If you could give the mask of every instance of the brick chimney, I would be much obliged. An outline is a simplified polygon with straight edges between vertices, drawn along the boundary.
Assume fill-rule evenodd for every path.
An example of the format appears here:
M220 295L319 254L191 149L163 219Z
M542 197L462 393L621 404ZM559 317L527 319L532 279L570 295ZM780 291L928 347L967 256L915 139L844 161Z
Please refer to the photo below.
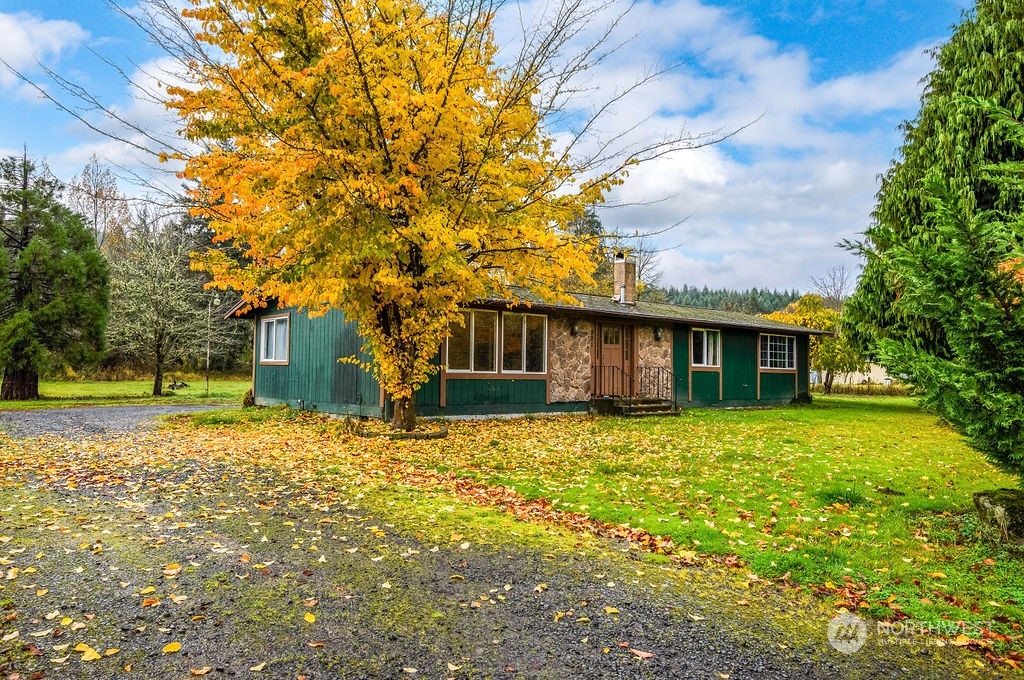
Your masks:
M635 305L637 300L636 287L636 263L628 260L623 252L619 252L615 256L613 264L613 300L625 305Z

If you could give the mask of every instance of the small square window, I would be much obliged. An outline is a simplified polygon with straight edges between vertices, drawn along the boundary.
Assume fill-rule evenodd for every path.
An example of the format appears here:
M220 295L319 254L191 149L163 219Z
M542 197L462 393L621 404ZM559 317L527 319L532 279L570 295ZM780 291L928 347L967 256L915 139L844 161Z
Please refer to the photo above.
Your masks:
M273 364L284 364L288 362L289 350L289 315L262 318L261 328L260 363Z
M720 367L720 332L716 330L694 329L691 334L692 354L692 365L698 367Z
M792 370L796 368L796 360L795 337L789 336L762 334L760 338L760 368L767 369Z

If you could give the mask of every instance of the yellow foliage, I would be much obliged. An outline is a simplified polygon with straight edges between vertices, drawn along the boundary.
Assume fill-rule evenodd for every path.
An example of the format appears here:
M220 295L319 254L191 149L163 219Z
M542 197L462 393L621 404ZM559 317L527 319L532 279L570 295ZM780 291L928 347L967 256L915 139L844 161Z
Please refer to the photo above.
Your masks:
M544 131L542 116L534 104L543 64L524 64L517 70L496 67L492 14L476 11L440 13L414 0L357 0L340 4L318 0L192 0L183 15L203 27L197 38L229 56L223 63L192 63L190 86L170 87L169 107L181 116L185 138L206 144L208 151L187 159L183 177L196 182L194 214L208 218L218 241L234 243L245 256L242 264L216 250L199 257L198 265L214 275L215 285L242 290L251 306L270 298L317 313L338 307L357 323L375 358L377 377L393 398L404 399L429 376L431 360L461 304L486 296L510 297L509 286L522 285L549 299L561 298L560 284L571 274L588 278L593 265L585 249L565 234L564 225L621 179L621 171L580 181L581 171Z

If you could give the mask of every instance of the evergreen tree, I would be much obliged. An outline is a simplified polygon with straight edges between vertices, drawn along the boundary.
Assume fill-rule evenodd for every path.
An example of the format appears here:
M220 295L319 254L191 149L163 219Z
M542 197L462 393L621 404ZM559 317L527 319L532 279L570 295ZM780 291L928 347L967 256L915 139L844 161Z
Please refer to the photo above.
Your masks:
M802 296L797 290L783 291L753 288L746 290L738 290L722 289L712 290L705 286L700 289L684 284L681 288L671 287L665 292L666 301L678 305L727 311L737 311L752 314L767 314L784 308Z
M935 50L936 67L928 77L917 118L904 124L905 139L897 157L883 177L871 228L866 231L863 243L848 244L867 258L857 289L844 308L844 322L854 343L869 352L880 338L890 337L916 345L941 357L949 351L944 329L934 318L919 315L914 308L895 304L901 295L904 281L891 266L896 261L885 254L907 242L935 240L939 231L924 188L924 178L932 170L945 179L948 193L968 211L1019 211L1024 195L1018 187L997 191L981 178L980 169L989 163L1024 159L1024 152L996 131L993 119L980 114L964 97L980 97L994 102L1018 117L1024 112L1024 4L1018 0L978 0L973 12L967 13L948 43Z
M921 319L939 329L946 342L942 354L921 347L912 335L879 340L879 357L893 371L905 375L922 391L924 403L966 436L970 445L988 455L992 461L1013 475L1024 473L1024 228L1024 215L1001 218L996 211L976 211L975 202L945 184L944 178L934 176L927 183L934 209L928 214L933 233L910 239L906 245L893 247L883 255L883 263L899 283L902 295L895 305L896 312ZM1024 173L1024 164L1016 164L1016 181L1005 178L993 184L1015 192Z
M37 399L39 374L46 367L58 364L80 365L98 360L102 349L107 300L107 268L93 236L80 217L55 200L58 182L38 172L28 157L0 159L0 237L3 247L0 251L0 367L3 377L0 400Z

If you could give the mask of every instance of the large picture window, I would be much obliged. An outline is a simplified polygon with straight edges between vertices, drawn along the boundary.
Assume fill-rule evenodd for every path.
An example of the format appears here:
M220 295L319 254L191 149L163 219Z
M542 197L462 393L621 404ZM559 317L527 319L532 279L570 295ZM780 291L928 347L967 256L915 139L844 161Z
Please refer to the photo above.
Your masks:
M544 373L546 369L546 317L541 315L512 313L503 313L502 318L503 329L502 338L502 372Z
M261 333L260 362L266 364L283 364L288 362L289 342L289 319L287 315L264 318L261 322Z
M492 311L474 310L461 312L465 325L452 324L448 337L446 363L448 371L479 372L496 372L498 313Z
M762 334L760 338L760 368L765 369L776 369L791 370L796 368L796 358L795 337L789 336Z
M691 334L692 354L692 365L696 367L720 367L720 332L716 330L700 329L694 329Z

